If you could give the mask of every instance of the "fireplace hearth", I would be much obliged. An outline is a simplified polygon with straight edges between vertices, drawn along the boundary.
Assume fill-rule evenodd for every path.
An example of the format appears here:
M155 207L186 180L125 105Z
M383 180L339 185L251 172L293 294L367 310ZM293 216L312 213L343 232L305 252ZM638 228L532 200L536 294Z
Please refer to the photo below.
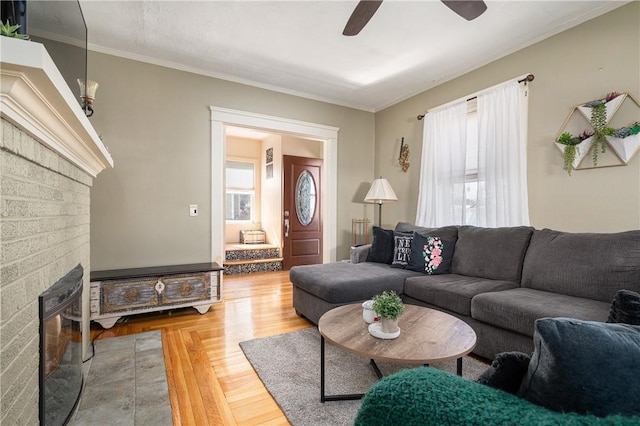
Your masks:
M71 417L79 400L83 385L82 346L82 309L83 267L79 264L39 296L40 330L39 418L41 426L52 426L65 425Z

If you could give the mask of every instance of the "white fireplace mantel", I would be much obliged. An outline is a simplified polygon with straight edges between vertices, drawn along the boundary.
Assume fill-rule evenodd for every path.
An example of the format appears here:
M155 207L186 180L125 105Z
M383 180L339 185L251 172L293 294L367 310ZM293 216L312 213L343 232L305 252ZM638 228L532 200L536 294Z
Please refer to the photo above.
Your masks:
M104 168L113 167L113 160L70 89L43 45L39 43L0 36L0 68L1 72L0 89L0 112L1 116L23 130L91 176L96 177Z

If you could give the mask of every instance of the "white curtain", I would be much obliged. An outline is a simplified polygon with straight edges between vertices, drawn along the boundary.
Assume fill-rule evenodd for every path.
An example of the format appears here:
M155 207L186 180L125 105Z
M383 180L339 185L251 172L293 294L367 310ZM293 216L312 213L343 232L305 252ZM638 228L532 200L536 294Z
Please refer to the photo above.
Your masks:
M416 224L420 226L434 227L455 224L463 224L464 206L465 196L464 192L467 125L467 102L463 101L457 104L430 112L425 115L424 122L423 142L420 185L417 209Z
M527 140L527 105L526 88L514 81L481 93L477 97L478 131L478 188L477 221L479 226L490 227L529 225L527 182L527 162L526 158Z

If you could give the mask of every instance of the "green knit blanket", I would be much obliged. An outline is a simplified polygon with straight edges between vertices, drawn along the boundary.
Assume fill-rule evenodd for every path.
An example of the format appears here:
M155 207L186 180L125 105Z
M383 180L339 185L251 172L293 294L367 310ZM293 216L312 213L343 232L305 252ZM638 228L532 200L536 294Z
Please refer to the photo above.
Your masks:
M373 386L365 395L355 422L356 426L409 425L463 425L467 426L512 425L612 425L640 425L640 416L632 417L612 416L604 417L556 412L534 404L516 396L439 370L426 367L405 370L384 378Z

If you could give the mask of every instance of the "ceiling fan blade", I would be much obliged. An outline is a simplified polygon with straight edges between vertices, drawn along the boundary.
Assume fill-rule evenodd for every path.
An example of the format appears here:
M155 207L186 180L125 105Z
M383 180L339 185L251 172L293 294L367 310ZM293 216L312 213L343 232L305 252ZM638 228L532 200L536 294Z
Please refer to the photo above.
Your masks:
M345 27L343 33L346 36L355 36L361 31L375 13L381 4L383 0L361 0L356 6Z
M475 19L484 13L487 9L487 5L481 0L441 0L444 4L457 14L465 19L469 21Z

